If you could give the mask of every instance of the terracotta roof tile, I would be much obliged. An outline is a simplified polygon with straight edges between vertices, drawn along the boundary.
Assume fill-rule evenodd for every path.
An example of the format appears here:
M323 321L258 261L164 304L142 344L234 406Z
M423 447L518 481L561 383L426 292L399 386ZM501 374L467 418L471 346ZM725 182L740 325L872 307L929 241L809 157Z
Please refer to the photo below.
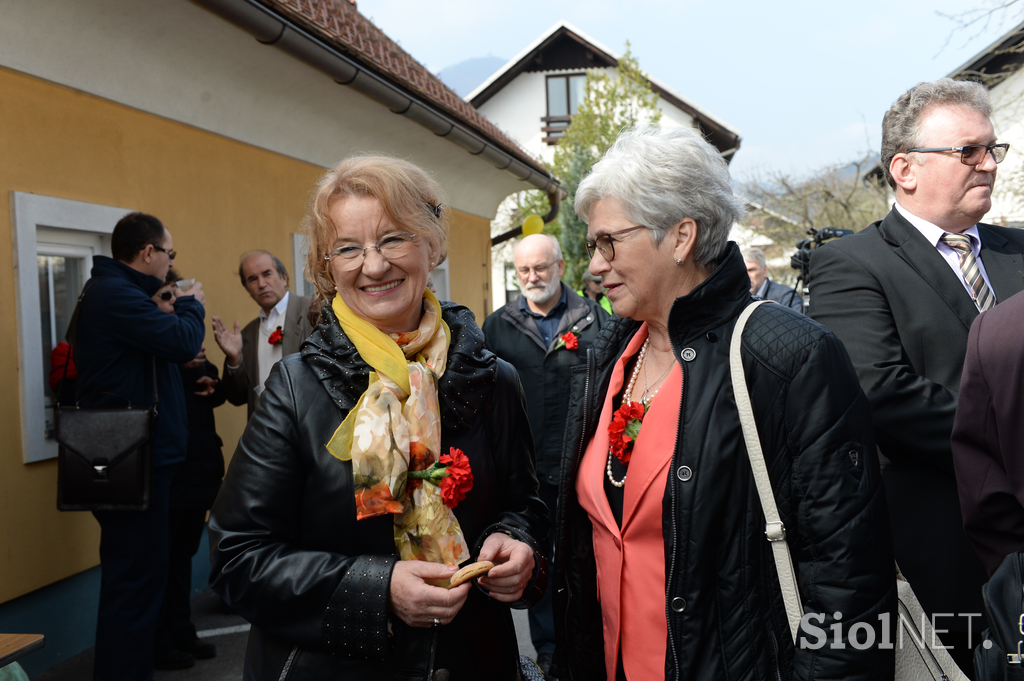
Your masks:
M364 16L347 0L258 0L263 4L309 31L325 42L339 49L371 71L443 111L459 122L534 169L544 170L543 163L523 149L450 89L438 78L400 47Z

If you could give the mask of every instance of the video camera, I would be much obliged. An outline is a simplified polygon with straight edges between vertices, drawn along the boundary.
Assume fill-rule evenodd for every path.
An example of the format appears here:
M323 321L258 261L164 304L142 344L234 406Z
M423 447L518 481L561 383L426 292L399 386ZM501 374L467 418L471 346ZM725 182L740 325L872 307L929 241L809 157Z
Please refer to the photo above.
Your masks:
M811 238L799 240L796 245L797 251L791 257L791 267L800 272L797 280L795 289L801 292L803 297L802 310L806 315L809 305L809 298L808 277L810 257L813 250L822 245L825 241L854 234L853 230L847 229L839 229L829 226L820 230L810 227L806 232Z

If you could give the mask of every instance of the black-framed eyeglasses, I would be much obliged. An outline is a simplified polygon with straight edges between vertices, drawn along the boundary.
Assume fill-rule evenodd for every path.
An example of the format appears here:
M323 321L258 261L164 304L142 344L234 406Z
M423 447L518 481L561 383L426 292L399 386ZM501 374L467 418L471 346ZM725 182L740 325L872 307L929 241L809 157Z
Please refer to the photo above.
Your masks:
M643 224L615 231L608 234L599 235L593 240L588 240L585 242L587 251L590 258L593 259L596 250L607 262L611 262L615 256L614 245L615 241L612 237L618 236L638 230L647 228Z
M961 163L965 165L976 166L984 162L987 153L991 152L994 159L997 164L1001 163L1006 157L1010 145L1006 143L1000 143L991 145L977 144L967 145L956 147L916 148L909 149L905 153L917 152L921 153L944 152L955 151L961 154Z
M174 296L173 291L167 290L169 291L164 291L158 294L158 297L163 301L170 301Z
M341 246L330 251L323 258L327 261L336 260L343 271L355 270L361 267L365 258L367 249L374 249L386 260L390 261L404 257L412 251L415 239L418 235L407 232L395 232L383 235L374 245L365 247L352 245Z
M154 245L152 247L156 250L167 254L170 260L174 260L177 254L175 250L172 249L170 250Z

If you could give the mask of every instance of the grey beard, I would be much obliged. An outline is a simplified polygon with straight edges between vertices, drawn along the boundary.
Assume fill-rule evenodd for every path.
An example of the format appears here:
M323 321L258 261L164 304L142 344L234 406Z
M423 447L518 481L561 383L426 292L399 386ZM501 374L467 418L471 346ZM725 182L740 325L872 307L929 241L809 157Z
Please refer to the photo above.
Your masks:
M542 289L532 288L528 289L523 286L522 293L529 301L540 304L548 301L559 291L560 285L560 280L555 278Z

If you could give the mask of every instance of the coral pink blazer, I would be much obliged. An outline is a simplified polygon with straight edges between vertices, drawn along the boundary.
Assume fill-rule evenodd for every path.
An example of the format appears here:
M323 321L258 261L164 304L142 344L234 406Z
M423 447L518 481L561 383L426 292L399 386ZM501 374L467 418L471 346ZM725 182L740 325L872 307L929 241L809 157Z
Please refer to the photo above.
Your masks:
M678 364L673 367L646 414L628 466L621 531L615 522L604 489L609 447L607 429L613 415L612 400L624 388L624 368L648 336L646 323L633 338L612 373L598 428L583 456L576 482L577 497L591 519L597 571L598 595L602 611L607 679L614 680L620 647L627 679L664 679L667 643L665 553L662 525L662 504L675 443L682 386L682 373Z

